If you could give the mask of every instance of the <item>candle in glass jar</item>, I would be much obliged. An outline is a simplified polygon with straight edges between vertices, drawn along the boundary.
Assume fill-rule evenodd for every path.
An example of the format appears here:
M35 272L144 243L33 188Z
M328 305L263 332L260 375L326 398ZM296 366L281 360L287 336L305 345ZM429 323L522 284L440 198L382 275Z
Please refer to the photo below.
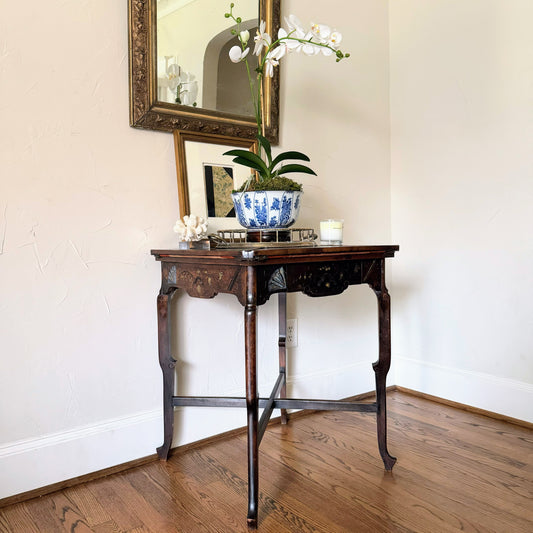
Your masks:
M336 219L328 219L320 222L320 239L322 244L342 244L343 234L343 221Z

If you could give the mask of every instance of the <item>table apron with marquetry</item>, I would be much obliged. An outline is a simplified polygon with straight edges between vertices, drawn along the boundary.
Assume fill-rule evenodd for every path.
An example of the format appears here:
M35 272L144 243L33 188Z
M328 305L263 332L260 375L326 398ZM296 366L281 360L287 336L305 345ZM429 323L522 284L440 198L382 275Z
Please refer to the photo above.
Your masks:
M164 443L156 450L160 459L167 459L172 443L174 420L174 407L183 406L210 407L241 407L247 409L248 469L248 525L256 528L258 509L258 448L274 409L280 409L282 424L287 422L286 409L299 409L376 412L378 447L386 470L391 470L396 460L387 450L386 403L386 380L391 358L390 321L390 298L385 282L385 259L394 256L399 246L359 246L291 247L281 248L255 248L248 250L224 249L202 250L152 250L152 254L162 264L162 286L157 300L159 360L163 375ZM301 292L312 297L330 296L342 293L351 285L368 284L377 296L379 329L379 357L373 365L376 383L376 401L372 403L364 402L286 398L286 293ZM212 298L221 293L234 294L244 308L244 332L246 391L246 397L218 397L174 396L176 362L171 353L170 331L172 326L171 299L176 290L182 290L194 298ZM279 328L279 376L269 397L259 397L257 383L257 310L274 294L278 294ZM260 419L258 409L264 409Z

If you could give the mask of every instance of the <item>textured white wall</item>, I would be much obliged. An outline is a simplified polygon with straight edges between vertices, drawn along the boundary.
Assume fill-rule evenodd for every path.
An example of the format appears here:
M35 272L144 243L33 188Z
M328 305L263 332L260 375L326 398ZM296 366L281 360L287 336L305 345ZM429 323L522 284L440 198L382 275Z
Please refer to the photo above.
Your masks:
M533 233L533 35L530 22L533 18L533 3L529 0L396 0L390 3L392 170L392 237L402 245L401 259L394 263L395 326L393 331L398 383L448 398L533 421Z
M72 2L50 1L3 5L0 26L0 109L2 128L0 147L0 349L0 496L52 482L109 463L108 457L97 449L81 446L71 458L55 447L58 440L62 442L78 436L67 432L95 433L95 425L156 409L160 395L159 372L156 366L154 299L158 288L158 268L149 255L151 245L172 246L171 226L177 215L175 174L171 136L140 132L128 127L127 2L82 1ZM45 446L52 451L47 467L38 456L34 465L27 457ZM112 450L113 462L140 453Z
M135 130L128 126L127 2L52 0L3 6L0 21L0 111L2 126L0 149L0 498L153 453L161 441L161 375L157 360L155 300L159 284L159 267L149 254L149 249L171 247L176 243L171 229L178 214L172 135ZM353 58L338 65L330 58L289 58L283 72L282 147L307 151L320 177L307 180L302 222L315 226L322 216L338 216L346 219L346 238L352 242L390 242L387 7L386 1L336 1L334 10L324 10L321 1L286 0L285 13L294 11L303 21L318 20L337 25ZM371 389L373 377L369 362L376 358L375 333L375 300L367 287L353 288L341 297L315 301L305 298L291 298L291 313L299 318L300 344L290 361L295 391L326 396L346 396ZM175 305L182 318L175 343L181 374L180 391L202 394L240 393L243 389L242 309L234 297L220 295L213 302L178 298ZM178 420L175 443L185 443L246 423L243 411L188 410ZM275 361L270 355L277 342L274 300L261 308L260 350L261 390L266 393L275 375Z
M311 157L310 165L319 176L303 176L304 194L299 225L317 228L320 218L339 217L345 220L344 241L355 244L390 243L390 150L388 72L388 5L386 1L350 0L336 1L334 9L325 9L322 1L284 0L284 13L298 15L303 25L313 22L324 22L343 33L342 50L353 55L337 64L332 57L288 56L282 67L282 114L281 143L283 148L301 150ZM297 317L299 322L299 346L294 350L293 369L299 375L320 375L327 371L343 376L347 384L337 386L343 396L354 395L352 381L365 378L367 391L373 387L373 374L350 366L377 359L377 309L375 296L367 286L350 287L343 295L313 301L304 295L294 295L289 302L290 314ZM311 389L299 380L294 394L314 394L317 384ZM324 380L322 394L335 395L334 378Z

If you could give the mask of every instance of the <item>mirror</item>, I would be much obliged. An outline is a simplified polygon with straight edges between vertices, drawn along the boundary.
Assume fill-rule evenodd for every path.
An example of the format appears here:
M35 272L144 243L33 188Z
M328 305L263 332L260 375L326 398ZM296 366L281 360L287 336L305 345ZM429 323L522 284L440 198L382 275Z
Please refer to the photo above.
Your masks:
M134 127L171 132L177 129L248 138L255 138L256 124L251 107L248 82L244 65L231 63L227 50L236 43L236 37L232 35L233 21L224 17L224 13L229 10L230 1L212 0L129 0L130 102L130 124ZM259 18L266 21L268 33L275 34L280 23L280 0L235 0L234 12L243 19L242 29L248 29L253 37ZM275 69L275 77L264 81L266 134L274 144L278 139L279 101L279 69Z
M231 197L231 192L239 188L250 176L250 169L233 163L233 156L224 156L224 152L236 148L246 149L257 152L257 140L238 138L228 136L176 130L174 133L180 218L191 213L209 220L209 232L231 229L238 227Z

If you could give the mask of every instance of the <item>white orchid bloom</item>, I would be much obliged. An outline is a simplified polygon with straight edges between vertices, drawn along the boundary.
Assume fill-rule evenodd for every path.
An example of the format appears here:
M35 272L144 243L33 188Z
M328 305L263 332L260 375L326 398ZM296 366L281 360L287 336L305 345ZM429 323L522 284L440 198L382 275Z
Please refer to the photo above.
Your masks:
M175 91L180 81L179 77L180 73L180 67L176 64L172 64L168 66L166 73L168 81L168 86L170 90Z
M306 41L310 41L303 44L302 43L301 51L306 55L311 56L316 55L321 52L320 51L321 47L316 45L317 44L311 41L313 35L310 31L305 37L304 40Z
M291 14L288 18L286 16L285 19L286 23L292 36L299 39L304 37L306 33L300 21L296 16Z
M331 29L327 26L322 24L316 24L312 23L311 31L315 38L322 43L326 43L329 38L331 33Z
M281 27L278 33L278 41L280 41L276 49L276 53L275 55L276 59L279 59L290 52L289 43L293 43L295 41L285 40L281 40L287 37L287 33Z
M175 92L180 82L179 77L170 75L169 77L168 75L168 87L171 91Z
M302 45L299 41L293 39L293 34L289 38L287 31L282 28L280 28L278 32L278 40L281 40L280 45L284 47L286 53L294 51L299 51Z
M288 51L287 46L284 45L280 43L277 47L269 52L269 56L275 60L279 61L280 59L286 55Z
M269 34L265 31L266 25L265 21L261 21L259 29L257 30L257 34L254 39L255 43L254 54L258 56L260 55L263 48L264 47L268 48L271 44L271 38Z
M338 49L342 40L342 35L341 33L337 31L332 31L329 37L328 44L335 49Z
M239 35L239 39L243 46L246 46L249 40L250 36L250 34L248 30L242 30Z
M338 32L335 31L330 34L330 36L326 44L330 47L329 48L325 47L322 48L322 52L324 56L330 56L335 53L338 49L342 40L342 35Z
M316 46L311 43L309 43L302 46L302 51L305 55L309 56L313 56L318 54L319 52L320 54L320 48Z
M274 67L279 65L279 60L276 58L275 53L279 48L279 47L269 52L265 59L264 68L264 77L273 77L274 71Z
M244 60L248 54L250 50L251 49L247 48L243 51L240 46L236 45L229 50L229 54L230 60L234 63L238 63Z

